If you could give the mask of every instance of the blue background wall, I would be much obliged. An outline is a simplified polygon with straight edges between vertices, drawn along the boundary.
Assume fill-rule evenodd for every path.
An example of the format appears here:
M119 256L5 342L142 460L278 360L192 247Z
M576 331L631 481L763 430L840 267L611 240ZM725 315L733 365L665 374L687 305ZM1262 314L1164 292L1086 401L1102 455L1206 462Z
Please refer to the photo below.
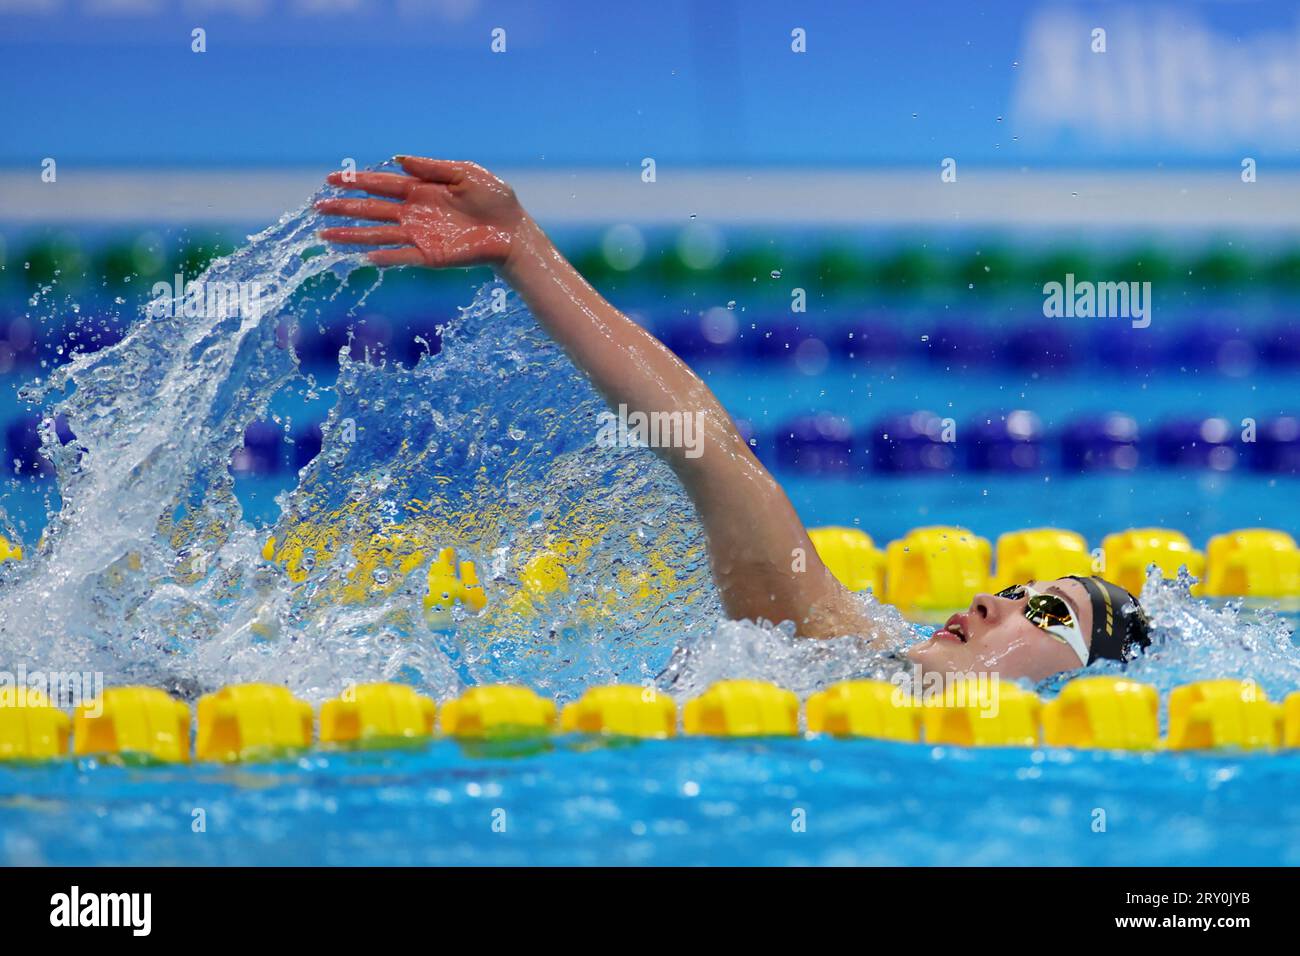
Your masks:
M1195 2L1176 4L1065 4L1029 2L813 3L659 0L653 3L388 0L205 3L9 1L0 5L0 79L8 106L0 137L0 165L26 166L52 155L64 162L112 165L336 165L345 154L367 165L397 149L476 158L507 166L637 165L643 156L695 165L893 165L957 157L967 162L1013 166L1216 165L1250 155L1272 166L1297 164L1300 146L1300 19L1292 2ZM506 29L507 52L494 55L488 47L494 27ZM1107 53L1090 52L1090 31L1107 29ZM193 27L207 30L207 53L190 52ZM807 54L792 54L790 32L807 30Z

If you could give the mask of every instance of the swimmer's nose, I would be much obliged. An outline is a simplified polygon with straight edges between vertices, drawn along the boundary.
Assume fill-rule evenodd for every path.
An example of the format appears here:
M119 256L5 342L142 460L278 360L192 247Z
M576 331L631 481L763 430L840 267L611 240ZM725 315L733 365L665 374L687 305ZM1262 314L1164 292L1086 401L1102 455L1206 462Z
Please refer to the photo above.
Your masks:
M975 595L971 603L971 615L988 624L996 624L1007 614L1008 610L1015 603L1007 599L998 597L992 594L982 592Z

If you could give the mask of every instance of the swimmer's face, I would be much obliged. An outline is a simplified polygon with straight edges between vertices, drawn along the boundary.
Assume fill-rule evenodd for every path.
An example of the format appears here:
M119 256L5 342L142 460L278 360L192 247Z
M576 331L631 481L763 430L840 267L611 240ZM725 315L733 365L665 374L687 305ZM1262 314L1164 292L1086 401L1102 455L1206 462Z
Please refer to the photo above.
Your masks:
M922 673L935 672L946 675L962 673L997 673L1003 679L1027 678L1033 681L1043 680L1055 674L1080 668L1079 658L1069 646L1030 622L1024 614L1027 595L1016 600L982 592L975 596L968 610L954 615L928 639L909 648L906 657L922 668ZM1081 628L1086 644L1090 641L1092 622L1091 601L1083 585L1071 579L1030 582L1037 591L1056 595L1065 599Z

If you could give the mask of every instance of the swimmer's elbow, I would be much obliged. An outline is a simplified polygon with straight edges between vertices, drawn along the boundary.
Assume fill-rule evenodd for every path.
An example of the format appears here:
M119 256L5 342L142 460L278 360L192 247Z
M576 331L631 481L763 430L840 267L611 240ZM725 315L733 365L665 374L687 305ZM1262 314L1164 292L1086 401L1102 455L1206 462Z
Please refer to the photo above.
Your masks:
M870 631L870 623L850 593L829 572L817 573L820 569L808 572L808 577L796 583L783 575L774 581L752 572L718 581L728 616L737 620L764 620L778 623L788 621L794 624L796 636L817 639L825 639Z
M813 610L796 629L796 636L813 639L828 639L854 635L869 635L875 631L875 622L852 597L851 593L841 587L841 593L835 595L835 599L817 606Z

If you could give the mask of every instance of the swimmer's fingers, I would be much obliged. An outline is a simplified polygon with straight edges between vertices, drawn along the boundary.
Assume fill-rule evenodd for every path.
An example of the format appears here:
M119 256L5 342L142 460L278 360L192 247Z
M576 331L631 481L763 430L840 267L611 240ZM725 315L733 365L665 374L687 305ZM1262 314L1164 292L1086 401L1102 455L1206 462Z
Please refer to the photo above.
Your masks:
M427 182L446 184L450 185L459 182L463 176L465 163L420 157L400 155L395 158L407 172Z
M369 260L376 265L381 266L420 265L425 264L424 256L418 248L411 246L402 248L377 250L368 254Z
M346 189L358 190L389 198L405 199L415 187L422 183L419 179L392 173L374 173L362 172L353 174L340 172L334 172L327 176L327 183ZM344 176L351 176L350 180Z
M398 222L401 208L401 204L375 199L332 198L316 202L316 209L324 214L385 222Z
M400 226L383 226L381 227L332 227L320 231L319 236L328 241L346 244L379 245L406 245L411 240Z

